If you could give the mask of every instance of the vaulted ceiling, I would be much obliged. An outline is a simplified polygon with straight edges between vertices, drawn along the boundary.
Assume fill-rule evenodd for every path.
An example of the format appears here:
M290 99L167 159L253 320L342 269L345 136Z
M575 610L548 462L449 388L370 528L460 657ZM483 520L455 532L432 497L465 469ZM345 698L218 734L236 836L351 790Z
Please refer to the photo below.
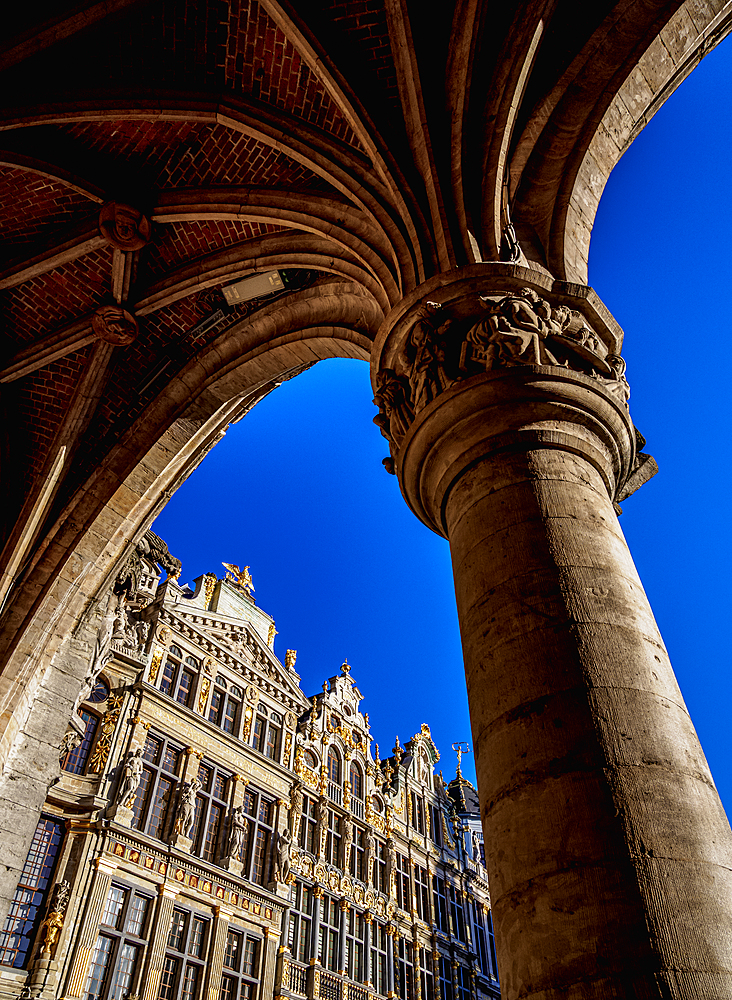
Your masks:
M130 475L177 425L177 447L202 434L175 474L184 475L213 443L205 422L236 397L242 406L307 364L329 356L366 358L382 317L421 282L438 272L482 261L511 260L564 280L584 282L593 217L607 176L634 135L703 54L728 31L731 5L720 0L621 0L579 4L570 0L454 0L428 8L417 0L324 0L319 4L270 0L60 0L11 6L4 12L5 42L0 51L0 378L4 428L0 464L7 497L0 564L6 606L5 655L82 537ZM223 302L220 289L245 274L276 268L285 273L285 291L227 311L218 325L195 331ZM130 245L109 236L115 206L129 206L138 229ZM130 512L122 508L101 533L100 553ZM116 308L117 326L102 332L100 309ZM129 523L119 545L140 526Z

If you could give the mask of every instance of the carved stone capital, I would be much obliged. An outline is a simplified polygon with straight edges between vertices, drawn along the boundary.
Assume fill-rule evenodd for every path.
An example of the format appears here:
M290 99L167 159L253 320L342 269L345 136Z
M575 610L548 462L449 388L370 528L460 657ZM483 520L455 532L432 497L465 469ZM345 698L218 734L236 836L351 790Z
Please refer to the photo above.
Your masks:
M534 448L554 448L585 456L598 470L612 499L624 498L646 456L637 456L638 438L628 412L629 389L621 356L622 332L591 289L565 283L516 265L487 263L435 276L397 306L382 326L373 355L374 401L380 411L375 421L390 444L391 456L383 461L388 471L397 473L407 503L422 521L440 534L447 534L443 516L445 498L465 468L492 452L527 452ZM645 478L656 468L651 458Z
M99 219L99 229L100 233L110 245L119 250L129 252L139 250L149 242L151 235L151 224L148 218L139 210L127 204L114 202L108 202L101 209Z

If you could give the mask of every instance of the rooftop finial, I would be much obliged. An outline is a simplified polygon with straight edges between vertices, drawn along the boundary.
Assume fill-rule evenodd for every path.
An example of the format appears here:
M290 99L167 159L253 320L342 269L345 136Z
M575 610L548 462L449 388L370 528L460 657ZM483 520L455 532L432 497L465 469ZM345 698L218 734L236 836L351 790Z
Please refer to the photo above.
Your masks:
M350 673L351 667L348 663L347 658L346 658L341 666L341 671L343 675L347 675Z
M452 743L452 749L457 753L457 769L456 774L459 779L462 779L461 766L461 760L463 753L470 753L470 747L466 741Z

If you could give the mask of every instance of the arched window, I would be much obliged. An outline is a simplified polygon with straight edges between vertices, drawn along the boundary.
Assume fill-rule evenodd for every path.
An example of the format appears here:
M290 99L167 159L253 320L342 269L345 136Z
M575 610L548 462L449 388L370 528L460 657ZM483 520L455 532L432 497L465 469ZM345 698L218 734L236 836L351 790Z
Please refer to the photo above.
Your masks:
M329 785L329 797L340 804L342 796L341 779L341 760L339 752L335 747L331 746L328 751L327 764L327 770Z
M351 763L349 777L351 788L351 807L353 814L360 818L363 818L364 810L364 786L362 770L359 764L355 761Z
M92 703L100 703L106 701L110 693L110 688L108 683L100 677L96 682L94 687L88 699L87 700Z

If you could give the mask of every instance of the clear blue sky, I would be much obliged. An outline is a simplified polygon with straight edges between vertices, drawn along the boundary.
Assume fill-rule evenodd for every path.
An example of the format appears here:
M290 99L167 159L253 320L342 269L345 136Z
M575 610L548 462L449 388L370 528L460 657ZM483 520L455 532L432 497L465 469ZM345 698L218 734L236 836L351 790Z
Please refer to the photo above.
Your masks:
M210 569L222 573L221 561L251 565L258 603L277 619L276 653L296 647L305 693L313 694L347 656L384 756L398 734L402 743L429 722L447 775L455 772L451 742L471 739L447 543L424 528L405 507L396 482L380 465L387 446L372 422L374 412L367 365L355 361L324 362L275 392L226 435L172 500L153 526L183 561L182 583ZM621 520L724 801L732 809L732 782L727 733L732 701L729 613L732 534L729 512L728 367L725 354L732 326L732 307L718 296L730 285L732 213L728 166L732 158L732 50L727 42L709 56L659 112L617 166L602 198L591 249L590 282L624 328L632 413L662 471L625 505ZM474 780L473 759L466 757L463 772Z

